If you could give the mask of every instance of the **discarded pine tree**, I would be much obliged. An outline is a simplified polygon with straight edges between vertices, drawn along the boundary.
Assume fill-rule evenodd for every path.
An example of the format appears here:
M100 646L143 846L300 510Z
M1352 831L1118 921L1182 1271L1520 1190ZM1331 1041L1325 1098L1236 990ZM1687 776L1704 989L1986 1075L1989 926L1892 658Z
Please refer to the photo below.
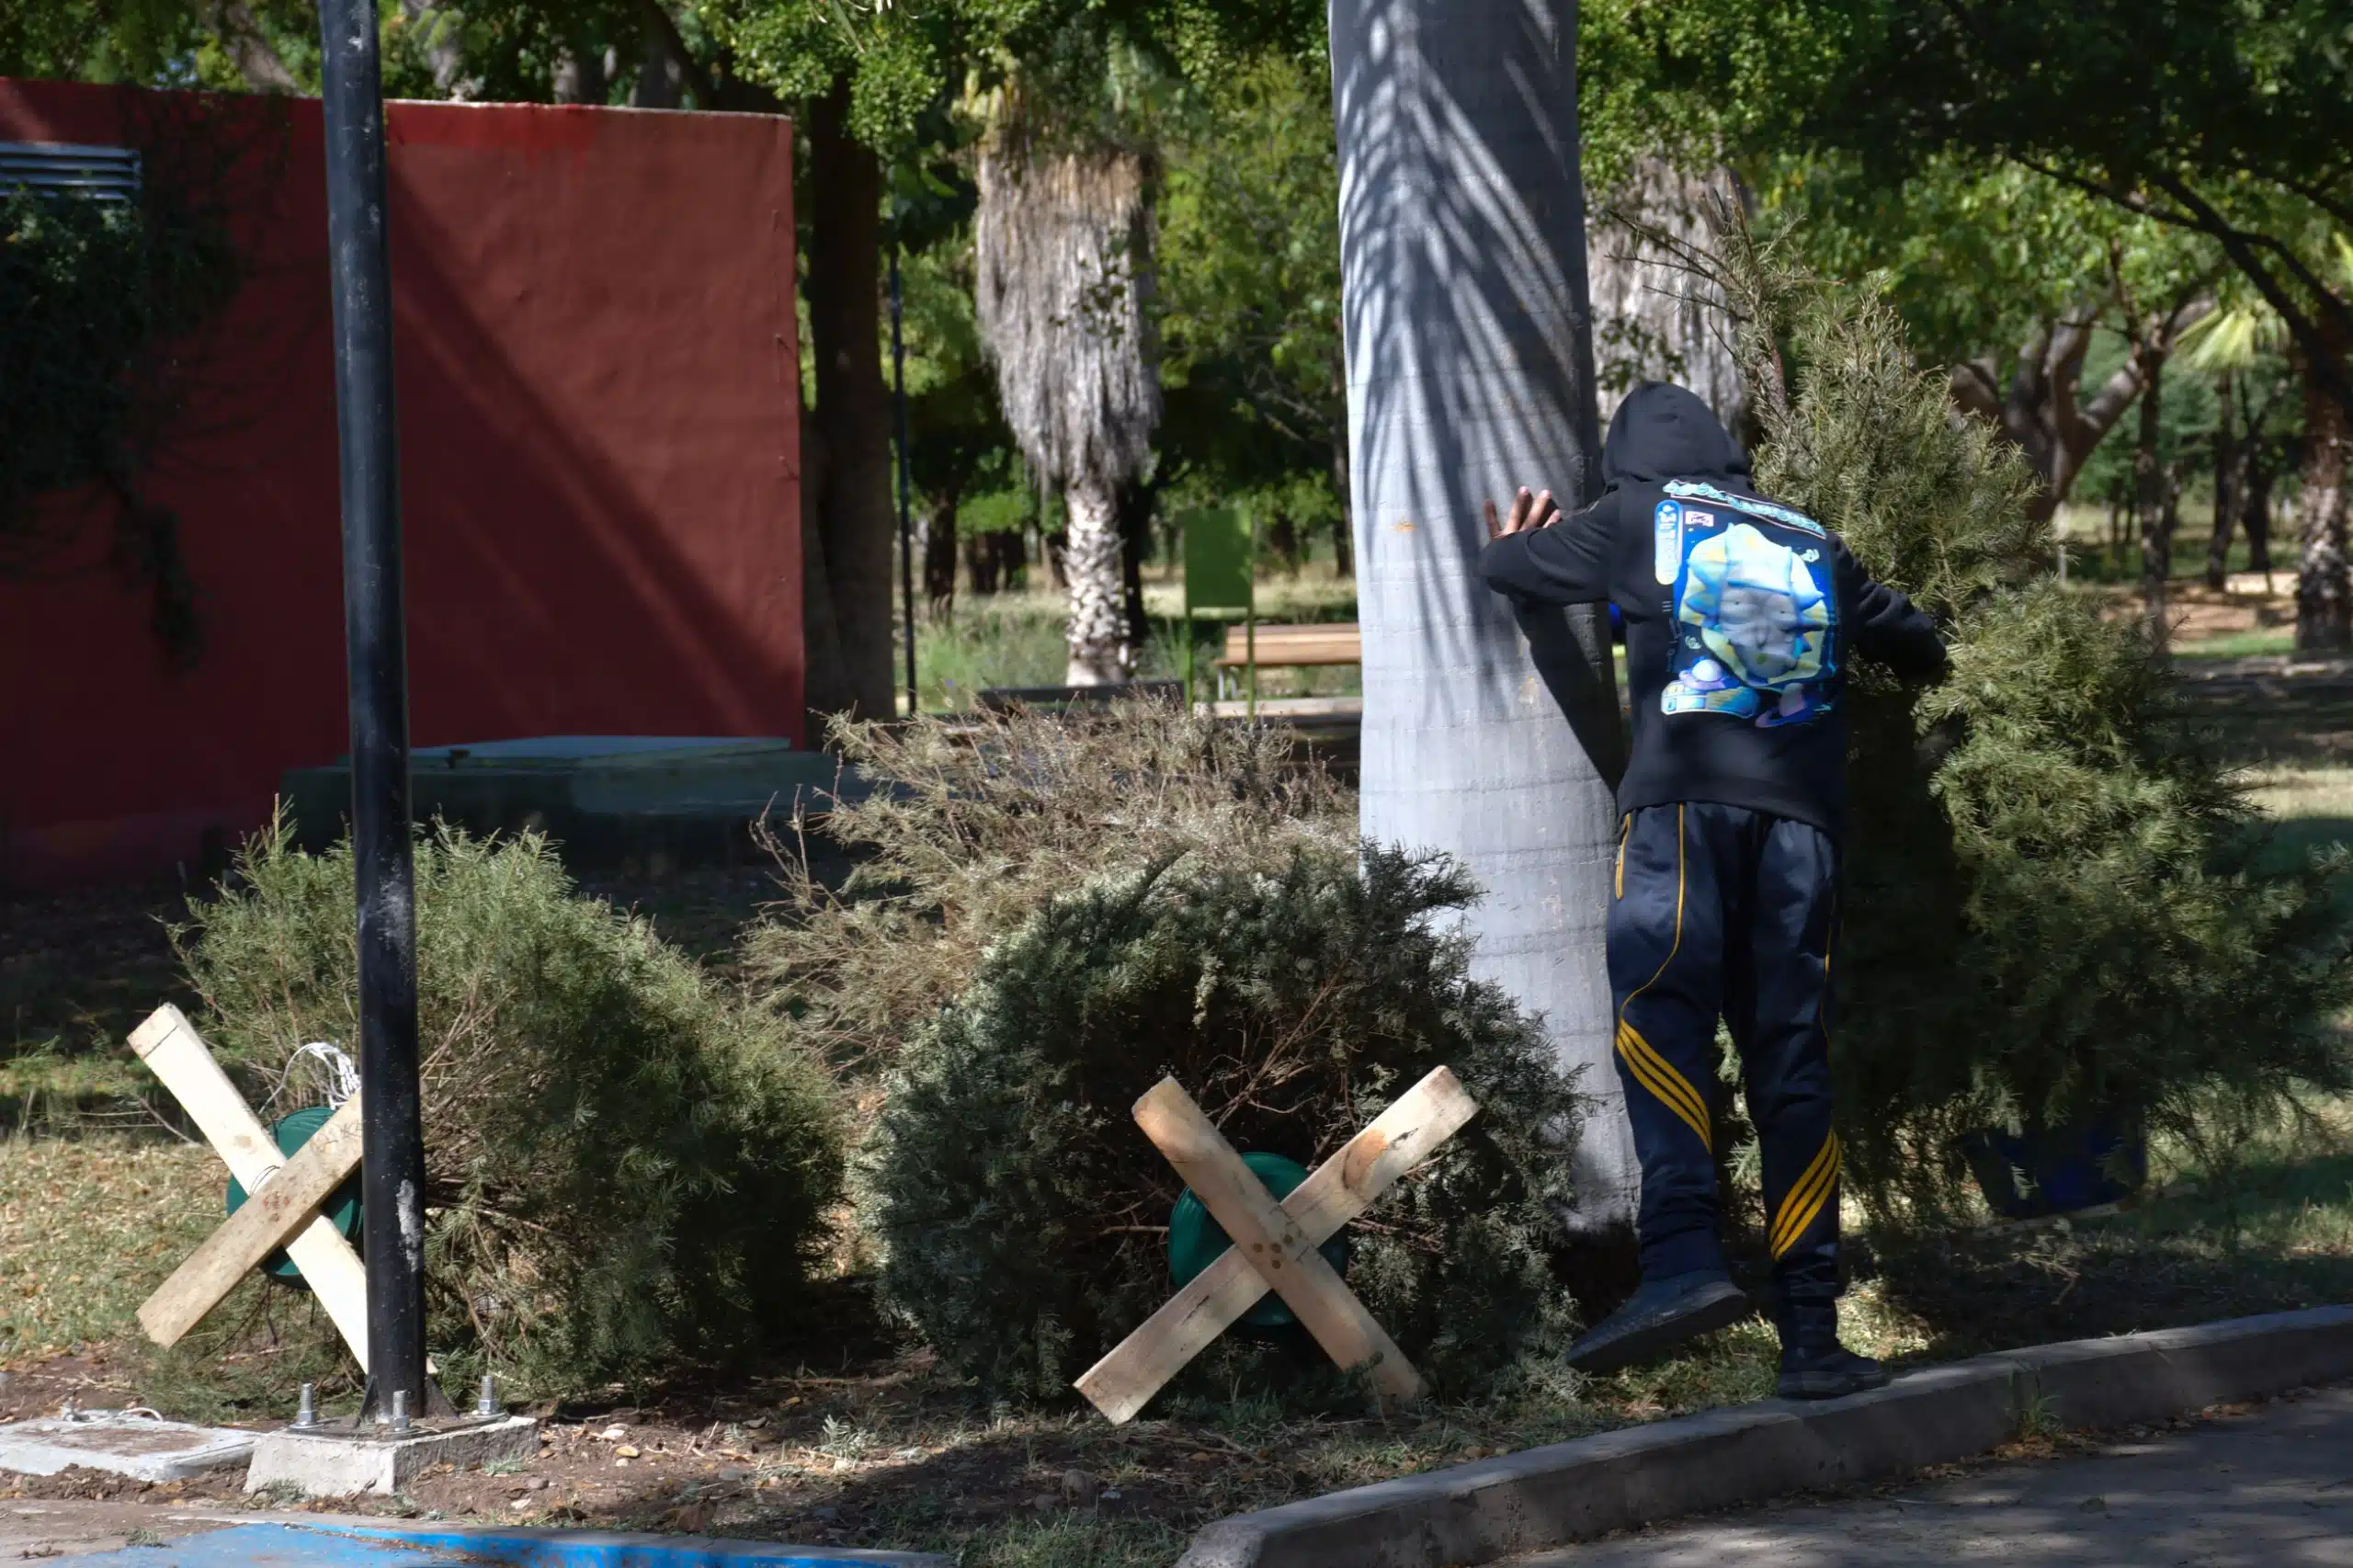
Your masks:
M729 994L639 917L577 892L547 842L534 835L488 841L438 826L416 842L418 990L427 1180L428 1347L460 1373L494 1368L536 1395L560 1394L665 1365L740 1356L791 1323L839 1190L841 1144L831 1079L764 1011ZM281 821L244 846L229 884L174 935L216 1050L271 1116L313 1102L323 1088L306 1042L333 1042L355 1056L356 918L349 843L315 856L293 848Z
M2353 1087L2353 1060L2337 1017L2353 997L2345 923L2335 901L2349 863L2342 852L2295 859L2278 851L2222 757L2184 710L2173 678L2138 627L2107 622L2053 579L2048 527L2029 520L2029 471L1988 423L1954 415L1941 377L1917 369L1895 311L1872 290L1807 277L1728 210L1715 267L1738 319L1736 347L1760 426L1758 485L1836 527L1874 574L1908 593L1945 625L1953 660L1949 676L1926 689L1904 689L1864 670L1852 686L1854 801L1835 1051L1858 1189L1875 1201L1948 1199L1964 1176L1956 1140L1977 1126L2055 1127L2097 1117L2199 1139L2275 1112L2299 1091Z

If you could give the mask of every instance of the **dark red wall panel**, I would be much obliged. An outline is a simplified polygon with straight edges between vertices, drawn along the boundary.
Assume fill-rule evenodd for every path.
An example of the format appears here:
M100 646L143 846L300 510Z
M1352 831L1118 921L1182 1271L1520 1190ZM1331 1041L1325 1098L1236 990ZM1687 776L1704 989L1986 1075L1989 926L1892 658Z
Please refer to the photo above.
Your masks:
M396 102L387 124L414 733L421 746L543 733L801 736L802 703L790 127L780 118ZM187 399L141 484L176 513L200 599L207 643L194 668L176 670L147 627L147 597L108 561L111 511L91 498L61 498L60 516L84 519L76 551L33 580L0 576L0 877L28 881L162 869L194 855L208 831L233 837L261 821L284 768L324 762L346 749L335 457L320 116L313 100L189 97L67 84L0 82L0 140L135 144L162 134L209 142L244 272L239 298L177 351Z

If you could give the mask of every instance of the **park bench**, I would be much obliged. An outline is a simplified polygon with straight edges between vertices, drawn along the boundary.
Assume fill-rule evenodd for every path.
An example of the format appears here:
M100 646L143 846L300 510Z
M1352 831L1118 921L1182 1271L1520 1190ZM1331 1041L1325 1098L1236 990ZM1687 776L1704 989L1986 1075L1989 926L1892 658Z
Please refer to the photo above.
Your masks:
M1240 625L1228 627L1222 654L1214 662L1222 697L1228 671L1247 668L1253 662L1259 667L1299 667L1361 664L1361 637L1358 623L1317 623L1313 624L1258 624L1253 629Z

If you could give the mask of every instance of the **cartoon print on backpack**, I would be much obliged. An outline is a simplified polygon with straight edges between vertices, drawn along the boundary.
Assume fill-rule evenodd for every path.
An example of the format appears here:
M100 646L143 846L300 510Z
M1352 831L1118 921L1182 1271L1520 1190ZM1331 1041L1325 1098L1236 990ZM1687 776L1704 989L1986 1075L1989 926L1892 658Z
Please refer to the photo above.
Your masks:
M1702 712L1752 719L1760 728L1805 723L1835 707L1841 684L1835 653L1836 610L1832 562L1818 545L1792 548L1784 530L1734 514L1729 527L1719 527L1718 515L1685 507L1677 520L1680 559L1673 582L1673 617L1678 634L1672 661L1673 676L1661 694L1661 707L1666 714ZM1657 541L1665 544L1668 519L1660 517Z

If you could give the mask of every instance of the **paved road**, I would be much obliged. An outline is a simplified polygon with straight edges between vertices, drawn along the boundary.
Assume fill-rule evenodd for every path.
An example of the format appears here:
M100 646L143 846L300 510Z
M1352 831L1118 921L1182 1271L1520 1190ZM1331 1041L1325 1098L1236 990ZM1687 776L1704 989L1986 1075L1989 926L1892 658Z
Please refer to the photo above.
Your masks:
M2001 1564L2007 1568L2353 1568L2353 1390L2338 1389L2182 1431L2109 1445L2095 1455L1997 1466L1890 1495L1821 1504L1768 1506L1514 1560L1513 1568L1950 1568L1954 1565Z

